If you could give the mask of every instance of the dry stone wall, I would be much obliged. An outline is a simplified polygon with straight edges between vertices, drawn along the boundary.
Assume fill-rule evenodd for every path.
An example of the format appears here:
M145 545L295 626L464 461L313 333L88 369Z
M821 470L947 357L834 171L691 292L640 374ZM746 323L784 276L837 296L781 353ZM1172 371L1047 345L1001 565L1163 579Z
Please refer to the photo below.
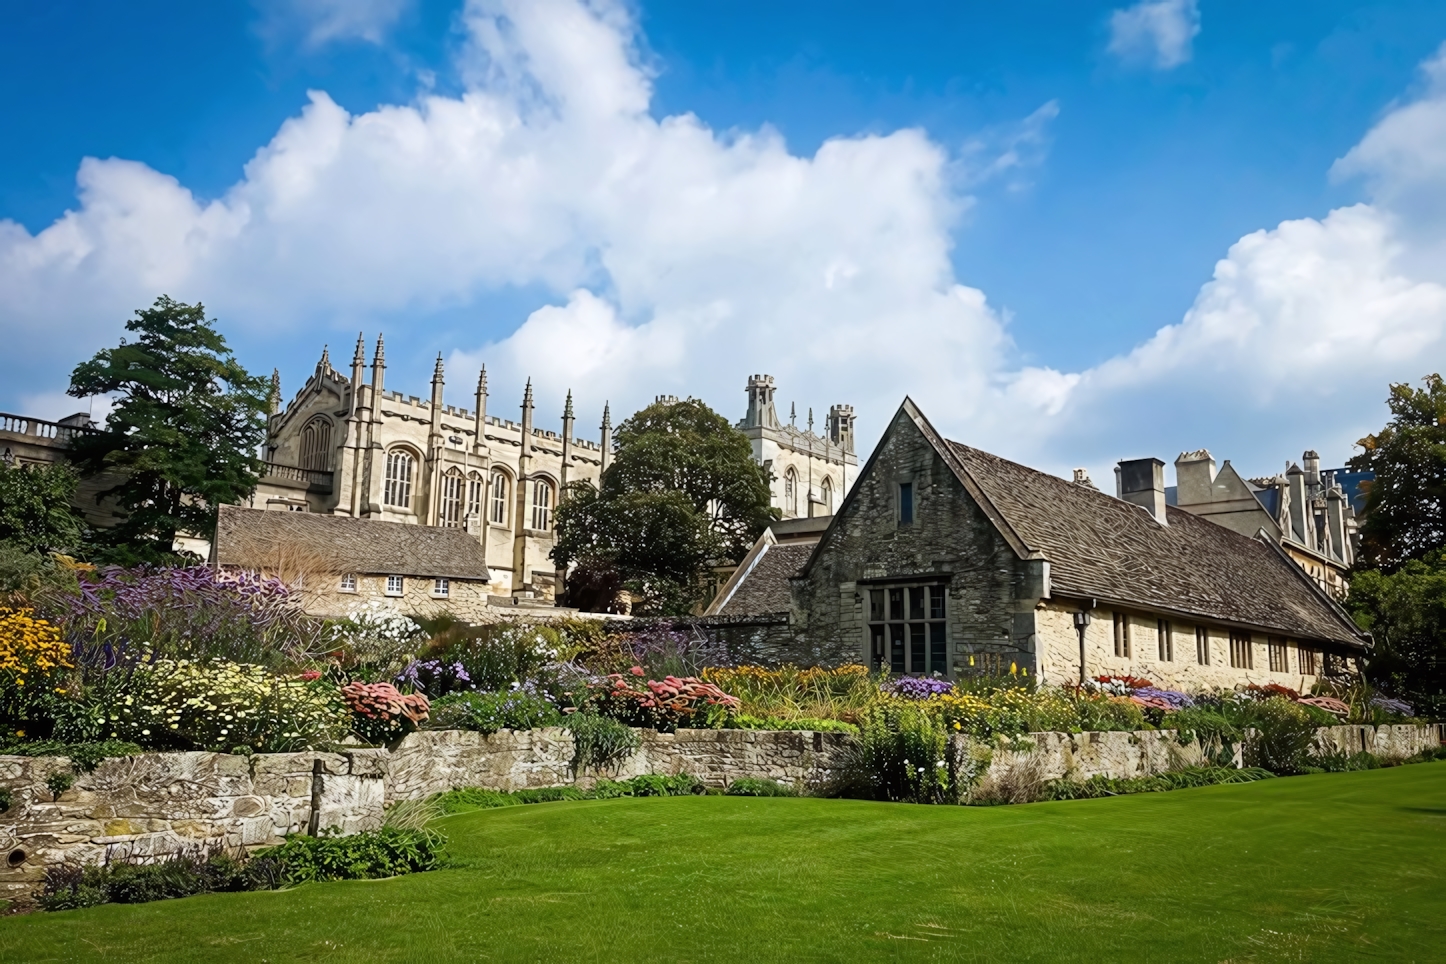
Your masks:
M393 748L241 756L205 752L151 753L106 760L55 798L46 785L52 774L70 771L66 758L0 756L0 785L11 793L11 806L0 817L0 897L23 898L41 886L47 866L117 860L148 860L200 847L234 850L277 843L287 834L334 828L348 834L381 826L386 805L465 786L504 790L576 785L587 788L601 778L622 779L643 774L690 774L720 789L741 778L768 778L803 787L820 786L840 767L852 739L844 734L796 731L682 730L672 734L642 730L639 750L611 771L572 773L573 742L568 730L552 728L487 735L461 731L427 731L411 734ZM1003 798L1048 779L1145 776L1202 761L1198 746L1178 743L1173 731L1038 734L986 745L955 737L962 756L981 763L974 796ZM1399 759L1440 743L1443 734L1438 726L1340 726L1321 730L1322 742L1345 753L1365 751Z

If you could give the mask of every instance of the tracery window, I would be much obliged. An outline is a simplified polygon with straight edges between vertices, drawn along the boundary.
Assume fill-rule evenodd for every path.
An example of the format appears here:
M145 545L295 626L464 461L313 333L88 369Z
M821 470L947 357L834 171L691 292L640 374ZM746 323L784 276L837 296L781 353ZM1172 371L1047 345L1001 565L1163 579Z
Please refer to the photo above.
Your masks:
M508 501L509 481L506 473L498 469L494 469L491 473L491 499L489 520L492 524L506 525L508 518Z
M403 508L411 508L412 481L415 461L412 455L402 450L393 450L387 454L386 458L383 500L384 504Z
M797 473L792 467L786 471L784 483L784 507L794 516L798 516L798 503L797 499L798 481Z
M485 483L480 474L476 472L471 472L467 480L467 494L464 514L465 518L480 518L482 510Z
M549 482L542 479L536 479L533 483L531 528L535 530L550 530L552 509L552 488Z
M830 516L833 512L833 493L831 479L825 478L822 483L820 489L820 498L824 508L824 513Z
M460 471L454 468L448 471L443 477L438 522L442 527L453 528L460 528L462 524L462 508L465 480Z
M301 441L300 467L304 469L323 471L331 471L331 422L323 416L316 416L303 427Z

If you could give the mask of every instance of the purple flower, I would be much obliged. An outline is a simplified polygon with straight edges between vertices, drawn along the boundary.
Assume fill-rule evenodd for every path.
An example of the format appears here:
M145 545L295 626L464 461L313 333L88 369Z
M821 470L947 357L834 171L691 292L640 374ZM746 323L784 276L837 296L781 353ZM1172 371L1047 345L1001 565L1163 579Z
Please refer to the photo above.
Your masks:
M1415 713L1412 705L1402 700L1388 697L1378 693L1370 699L1370 705L1394 714L1409 717L1414 717Z
M1169 705L1174 711L1194 706L1195 700L1183 692L1159 689L1154 687L1143 687L1133 691L1133 695L1142 698L1150 698L1162 701Z
M954 684L949 680L937 678L905 676L890 680L881 687L883 692L909 699L921 700L951 692Z

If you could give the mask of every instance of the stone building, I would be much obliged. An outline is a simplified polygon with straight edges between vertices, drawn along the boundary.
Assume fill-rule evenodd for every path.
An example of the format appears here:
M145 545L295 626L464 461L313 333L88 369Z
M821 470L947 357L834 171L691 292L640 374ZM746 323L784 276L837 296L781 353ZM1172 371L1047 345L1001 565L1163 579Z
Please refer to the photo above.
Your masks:
M605 406L598 442L574 437L575 416L570 393L563 405L561 433L535 428L531 381L525 390L518 422L489 415L485 368L479 373L473 410L457 408L443 402L444 370L440 355L432 374L429 399L385 389L384 345L379 336L367 380L363 341L358 339L349 377L333 370L325 350L312 375L282 410L277 382L265 453L267 473L251 501L254 506L460 530L481 544L495 595L530 593L547 598L554 594L557 575L549 554L554 543L553 514L563 487L577 480L597 481L611 456L611 418Z
M73 438L98 431L88 413L81 412L53 421L0 412L0 462L11 466L42 465L69 460L68 451ZM90 527L103 528L115 525L120 516L113 499L100 497L102 493L118 484L120 477L110 472L79 480L72 502Z
M306 611L318 616L341 617L369 600L383 600L403 612L425 616L445 612L473 622L486 621L492 582L480 543L461 529L381 523L335 515L269 511L224 505L218 511L217 534L209 564L220 568L263 572L279 576L302 594Z
M1248 537L1165 503L1162 461L1149 459L1120 463L1122 499L1100 492L1084 477L1070 482L942 438L907 398L818 542L805 548L777 543L751 557L752 567L715 599L713 626L740 658L830 664L860 661L898 673L956 676L1018 669L1049 683L1064 683L1104 674L1145 676L1162 685L1195 690L1267 682L1307 688L1323 675L1348 673L1370 642L1335 601L1270 536Z
M1263 530L1322 587L1342 598L1348 590L1347 573L1354 561L1358 525L1355 496L1361 481L1372 473L1351 473L1344 469L1321 471L1318 453L1307 450L1300 465L1288 462L1284 473L1270 478L1243 479L1227 460L1217 472L1213 458L1206 449L1181 454L1175 462L1177 484L1167 495L1169 503L1251 538Z
M736 424L752 442L754 460L772 473L772 505L781 510L783 519L830 516L851 486L857 473L858 463L854 448L855 417L852 406L839 403L830 407L823 435L815 434L812 408L808 410L807 429L798 429L795 409L787 426L781 423L774 408L775 381L772 375L754 375L747 380L748 406L746 416Z

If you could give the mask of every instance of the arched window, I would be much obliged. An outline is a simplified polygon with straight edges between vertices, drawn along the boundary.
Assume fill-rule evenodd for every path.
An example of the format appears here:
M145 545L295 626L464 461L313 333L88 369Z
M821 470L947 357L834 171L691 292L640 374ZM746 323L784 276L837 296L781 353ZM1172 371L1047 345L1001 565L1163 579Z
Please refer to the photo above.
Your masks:
M546 530L550 529L553 500L551 483L544 479L535 479L533 483L531 528L535 530Z
M460 470L453 468L444 475L442 481L438 523L443 527L452 528L460 528L462 524L462 514L465 480Z
M832 484L830 479L825 476L820 488L820 498L824 508L824 514L829 515L833 514L833 497Z
M402 450L393 450L386 455L384 493L383 504L402 508L410 508L414 460L412 455Z
M489 520L492 524L506 525L508 520L508 503L509 481L506 473L495 468L491 473L491 499Z
M784 507L787 512L796 517L798 513L797 493L798 489L798 477L796 471L790 467L785 474L784 497Z
M307 423L302 430L300 464L301 468L310 470L331 471L331 422L323 416L317 416Z
M476 518L480 520L481 515L484 490L484 482L481 475L476 472L471 472L467 480L467 494L464 517L469 518Z

